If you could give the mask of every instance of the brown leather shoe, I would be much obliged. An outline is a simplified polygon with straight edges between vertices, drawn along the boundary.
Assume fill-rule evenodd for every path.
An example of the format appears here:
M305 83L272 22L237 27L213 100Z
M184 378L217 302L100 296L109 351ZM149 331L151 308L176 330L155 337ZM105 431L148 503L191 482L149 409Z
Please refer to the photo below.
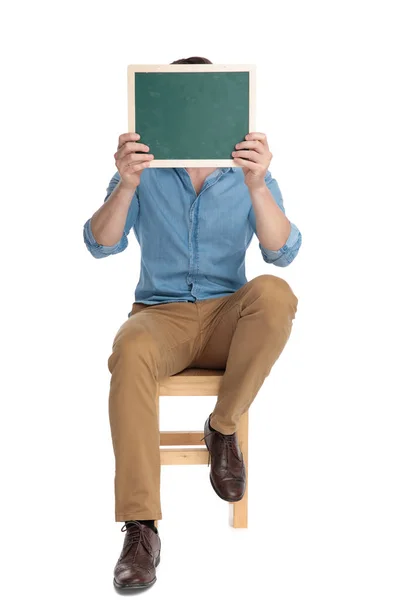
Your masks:
M205 423L204 432L204 440L210 455L211 464L210 473L210 480L213 488L217 495L224 500L231 502L236 502L241 500L244 496L246 485L246 474L243 456L239 447L236 433L229 435L224 435L219 432L210 429L210 416Z
M123 547L119 558L114 570L114 586L119 590L125 591L149 587L156 582L156 568L160 561L160 556L161 542L158 533L156 533L149 527L135 520L130 526L124 524L120 531L126 531Z

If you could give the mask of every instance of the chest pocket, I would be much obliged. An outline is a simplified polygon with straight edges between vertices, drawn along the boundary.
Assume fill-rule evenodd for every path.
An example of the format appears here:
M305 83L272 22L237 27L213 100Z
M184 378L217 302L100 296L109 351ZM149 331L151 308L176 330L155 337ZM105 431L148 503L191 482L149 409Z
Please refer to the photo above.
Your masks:
M241 252L246 248L249 235L249 222L247 218L250 207L249 200L244 197L227 197L219 198L212 193L206 198L201 198L202 205L199 208L198 220L199 228L199 245L205 248L209 247L215 251L219 251L222 255Z

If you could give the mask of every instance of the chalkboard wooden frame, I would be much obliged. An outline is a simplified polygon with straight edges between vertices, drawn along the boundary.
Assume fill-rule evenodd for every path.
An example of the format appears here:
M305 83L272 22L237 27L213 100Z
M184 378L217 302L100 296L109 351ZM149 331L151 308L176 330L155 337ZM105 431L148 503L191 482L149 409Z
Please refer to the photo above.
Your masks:
M135 73L188 73L192 72L196 73L201 72L249 72L249 132L255 131L255 75L256 69L255 65L225 64L153 64L149 65L128 65L128 132L136 132L135 105ZM149 167L218 167L237 166L232 159L223 159L219 158L211 159L157 159L156 156L151 162Z

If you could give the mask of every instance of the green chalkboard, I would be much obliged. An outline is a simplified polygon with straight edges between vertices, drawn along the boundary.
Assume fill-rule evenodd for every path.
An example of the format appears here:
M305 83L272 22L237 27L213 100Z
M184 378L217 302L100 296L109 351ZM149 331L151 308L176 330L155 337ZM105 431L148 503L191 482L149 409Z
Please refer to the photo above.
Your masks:
M214 71L207 72L134 72L134 131L140 134L142 142L148 145L155 158L154 165L163 166L158 161L197 161L213 161L217 164L223 164L227 161L231 162L235 144L242 140L250 130L250 71Z

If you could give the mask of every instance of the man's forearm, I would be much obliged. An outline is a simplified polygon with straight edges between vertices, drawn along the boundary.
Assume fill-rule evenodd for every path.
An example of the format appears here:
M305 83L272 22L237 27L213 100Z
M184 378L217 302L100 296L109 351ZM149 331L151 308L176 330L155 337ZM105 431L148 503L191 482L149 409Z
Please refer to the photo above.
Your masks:
M120 181L117 185L108 199L93 215L91 219L91 229L94 237L97 243L106 246L112 246L118 243L123 234L125 224L130 205L136 189L129 188L125 188Z
M255 190L250 190L250 194L256 219L256 224L257 236L261 245L267 249L277 251L285 244L289 236L291 230L291 226L290 222L276 203L267 185Z

